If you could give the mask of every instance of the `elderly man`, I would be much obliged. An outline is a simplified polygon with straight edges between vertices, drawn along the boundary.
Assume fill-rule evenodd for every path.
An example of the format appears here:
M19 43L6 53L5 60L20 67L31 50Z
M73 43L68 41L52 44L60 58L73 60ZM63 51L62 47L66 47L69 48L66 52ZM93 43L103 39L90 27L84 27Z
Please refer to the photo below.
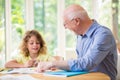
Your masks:
M64 26L65 28L70 30L74 32L77 36L77 43L76 47L77 57L78 55L77 59L73 60L58 61L48 62L41 62L38 64L37 71L40 72L44 71L48 69L56 67L56 68L73 71L82 71L97 72L101 72L106 74L110 76L111 80L115 80L116 79L117 71L117 67L116 69L117 63L117 54L116 43L111 31L106 27L101 25L95 20L90 19L87 13L84 8L79 5L75 4L74 4L65 9L63 18L64 20Z

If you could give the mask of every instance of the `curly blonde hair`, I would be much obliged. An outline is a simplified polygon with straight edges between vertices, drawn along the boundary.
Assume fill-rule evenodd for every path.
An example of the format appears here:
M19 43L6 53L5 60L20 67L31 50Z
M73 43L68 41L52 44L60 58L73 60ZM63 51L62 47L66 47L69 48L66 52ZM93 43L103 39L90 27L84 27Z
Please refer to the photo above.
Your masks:
M39 51L38 50L38 55L42 54L46 54L47 52L47 48L45 44L45 42L42 37L40 33L38 31L34 30L30 30L26 32L21 43L20 48L19 46L20 50L20 53L27 57L28 55L29 57L29 52L27 46L28 40L33 36L35 36L40 43L40 47L41 47Z

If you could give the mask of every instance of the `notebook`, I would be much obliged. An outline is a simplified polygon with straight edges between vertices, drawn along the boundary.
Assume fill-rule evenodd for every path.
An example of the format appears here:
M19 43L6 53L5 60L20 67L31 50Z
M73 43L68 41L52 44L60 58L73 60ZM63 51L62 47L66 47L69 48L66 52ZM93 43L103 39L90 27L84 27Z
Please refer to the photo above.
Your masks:
M60 70L62 71L55 71L49 72L45 72L44 75L49 76L64 77L68 77L78 75L89 73L84 71L79 72L75 72Z

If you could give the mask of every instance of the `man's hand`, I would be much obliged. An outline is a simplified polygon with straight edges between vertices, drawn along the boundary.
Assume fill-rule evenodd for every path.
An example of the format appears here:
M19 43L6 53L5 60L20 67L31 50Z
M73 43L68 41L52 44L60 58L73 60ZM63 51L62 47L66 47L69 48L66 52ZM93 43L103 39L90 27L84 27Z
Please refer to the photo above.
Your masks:
M53 62L39 62L37 68L37 72L44 72L44 71L52 69L54 67L52 63Z

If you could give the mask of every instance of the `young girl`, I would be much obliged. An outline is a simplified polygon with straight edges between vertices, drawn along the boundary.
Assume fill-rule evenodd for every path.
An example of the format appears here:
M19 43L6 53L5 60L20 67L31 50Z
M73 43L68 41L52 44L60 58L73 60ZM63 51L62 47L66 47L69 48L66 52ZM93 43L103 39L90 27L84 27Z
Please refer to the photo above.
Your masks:
M29 67L34 67L38 65L36 64L40 61L47 61L54 60L54 58L53 58L49 55L47 53L47 48L45 44L45 42L40 34L35 30L31 30L26 32L24 37L22 41L22 44L20 46L20 53L17 54L12 60L8 61L5 65L5 67L10 68L17 68L24 67L22 68Z

